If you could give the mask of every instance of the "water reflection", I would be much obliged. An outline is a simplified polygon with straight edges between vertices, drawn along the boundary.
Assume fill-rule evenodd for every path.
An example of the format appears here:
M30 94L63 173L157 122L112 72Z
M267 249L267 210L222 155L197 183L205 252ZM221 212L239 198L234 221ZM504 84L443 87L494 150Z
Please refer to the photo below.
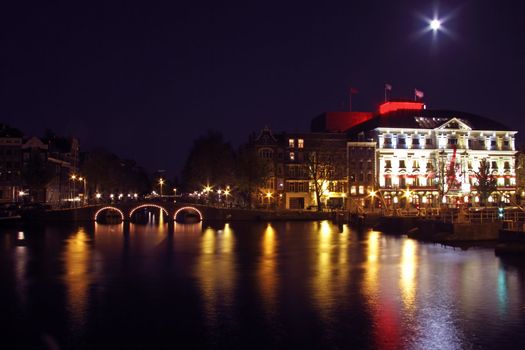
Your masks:
M396 349L400 348L401 340L401 335L400 322L395 301L395 296L390 293L383 293L383 285L388 283L397 276L394 271L389 271L388 263L385 265L386 271L382 274L383 263L385 263L381 250L382 237L380 232L375 231L369 231L366 242L366 259L364 267L365 270L363 280L363 293L367 302L370 314L373 324L373 330L375 347L379 349Z
M27 300L27 291L28 287L27 274L28 256L27 247L19 245L15 247L14 256L14 266L15 278L16 294L19 299L20 305L22 309L26 310Z
M276 251L276 232L272 225L268 224L262 235L261 248L262 253L259 260L258 273L258 281L263 301L263 305L268 315L273 316L276 311L276 302L278 278Z
M76 233L71 235L67 240L64 252L65 272L64 276L67 293L67 302L72 328L78 331L82 329L86 322L86 311L89 300L88 289L93 279L91 268L91 258L90 237L82 227Z
M52 330L62 344L103 344L116 333L119 342L115 348L147 347L151 339L192 341L203 338L201 345L250 348L262 338L261 347L290 347L404 349L516 348L525 338L522 330L525 324L525 267L500 260L488 249L471 249L462 251L371 231L358 234L346 225L336 227L329 222L313 223L290 223L264 225L259 223L236 223L233 230L227 223L202 231L202 224L174 224L172 234L166 225L100 225L84 228L47 228L41 232L26 232L26 246L16 246L16 231L8 232L8 239L0 239L1 264L0 269L2 320L13 320L22 315Z
M224 318L228 319L233 313L234 296L236 272L235 267L235 255L232 253L235 246L235 239L233 231L228 223L222 230L215 230L209 227L204 231L201 241L201 247L196 268L196 273L201 292L205 320L208 331L212 333L216 333L219 321Z
M322 221L318 226L316 247L311 251L316 255L315 264L315 269L312 282L312 295L322 321L327 325L326 330L330 330L332 324L337 321L335 315L350 302L347 294L350 275L350 267L348 257L349 251L350 237L349 228L345 225L340 233L338 227L333 225L328 221ZM329 331L324 335L330 339L337 335Z
M417 246L415 241L411 239L407 239L403 242L401 260L400 287L402 300L406 310L411 313L414 311L417 282L416 283L417 261Z

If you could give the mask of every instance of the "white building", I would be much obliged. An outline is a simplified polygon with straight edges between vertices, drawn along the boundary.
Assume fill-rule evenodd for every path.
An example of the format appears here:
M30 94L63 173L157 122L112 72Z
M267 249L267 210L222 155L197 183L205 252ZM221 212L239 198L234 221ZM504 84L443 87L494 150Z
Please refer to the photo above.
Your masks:
M358 174L353 178L349 177L350 196L365 198L372 191L379 191L387 204L437 205L439 201L450 204L465 202L475 204L479 202L476 174L481 160L485 159L489 162L491 174L497 179L497 190L487 200L495 202L510 202L516 186L515 167L515 136L517 132L495 121L467 113L450 111L427 110L424 104L419 102L387 102L380 106L379 114L349 130L348 153L352 154L359 147L375 145L374 166L366 171L374 171L375 181L374 185ZM355 157L349 157L349 174L355 173L357 161Z

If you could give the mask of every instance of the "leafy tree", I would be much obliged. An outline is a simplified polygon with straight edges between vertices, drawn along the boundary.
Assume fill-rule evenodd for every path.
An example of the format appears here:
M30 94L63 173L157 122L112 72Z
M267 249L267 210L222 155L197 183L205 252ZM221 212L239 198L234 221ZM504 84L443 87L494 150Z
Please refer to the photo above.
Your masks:
M485 205L489 196L497 189L497 180L495 176L491 174L490 169L490 162L485 158L480 161L480 165L478 170L475 174L477 181L477 189L480 195L480 200L482 205Z
M184 184L187 191L198 189L200 190L204 186L224 187L230 185L234 179L234 153L230 144L224 141L221 133L214 131L209 131L206 135L202 136L195 140L184 167L182 175Z
M256 194L258 188L262 187L268 179L270 175L270 166L268 162L258 156L254 148L247 146L242 146L237 153L235 160L236 160L235 175L236 180L235 184L237 189L250 208L254 207L252 199L254 194Z

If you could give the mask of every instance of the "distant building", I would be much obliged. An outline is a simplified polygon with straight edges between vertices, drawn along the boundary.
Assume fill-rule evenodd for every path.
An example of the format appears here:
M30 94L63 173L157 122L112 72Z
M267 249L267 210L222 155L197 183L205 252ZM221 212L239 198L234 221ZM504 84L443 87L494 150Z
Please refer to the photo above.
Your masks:
M53 136L49 138L44 138L32 137L26 140L21 147L22 151L22 160L23 168L27 174L23 180L23 184L31 201L40 202L45 202L54 206L59 206L65 204L83 192L83 184L75 182L71 176L79 173L79 142L74 138L62 138Z
M22 160L22 149L23 135L21 131L10 127L4 124L0 124L0 202L4 203L9 202L17 202L22 191L21 182Z
M288 209L301 209L314 208L319 205L317 195L323 207L344 208L347 191L346 156L346 135L342 133L282 133L274 135L269 128L264 128L258 135L251 140L251 144L255 147L259 157L268 161L271 169L271 175L268 181L259 191L259 204ZM318 187L316 192L316 183Z

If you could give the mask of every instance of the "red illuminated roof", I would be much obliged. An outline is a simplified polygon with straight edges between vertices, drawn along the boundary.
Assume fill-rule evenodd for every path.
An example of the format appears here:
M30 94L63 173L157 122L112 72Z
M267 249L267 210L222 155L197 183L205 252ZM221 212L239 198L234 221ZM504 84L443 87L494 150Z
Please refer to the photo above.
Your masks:
M396 111L401 110L423 110L425 107L424 103L420 102L411 102L405 101L401 102L395 101L390 101L384 103L379 106L379 114L382 115L387 113Z

